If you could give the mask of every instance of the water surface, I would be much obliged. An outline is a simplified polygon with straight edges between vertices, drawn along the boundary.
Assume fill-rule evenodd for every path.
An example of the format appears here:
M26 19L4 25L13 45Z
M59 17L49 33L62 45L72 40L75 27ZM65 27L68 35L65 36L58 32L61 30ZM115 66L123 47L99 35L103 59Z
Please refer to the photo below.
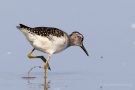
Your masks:
M0 89L3 90L40 90L45 90L46 87L46 90L92 90L90 89L99 90L131 90L135 89L135 75L130 73L131 74L119 73L106 73L82 72L65 72L67 71L59 72L50 72L50 70L47 74L47 79L45 83L44 77L44 73L42 72L31 72L31 76L36 78L25 78L23 77L27 77L27 72L26 74L18 73L4 72L6 73L0 73Z

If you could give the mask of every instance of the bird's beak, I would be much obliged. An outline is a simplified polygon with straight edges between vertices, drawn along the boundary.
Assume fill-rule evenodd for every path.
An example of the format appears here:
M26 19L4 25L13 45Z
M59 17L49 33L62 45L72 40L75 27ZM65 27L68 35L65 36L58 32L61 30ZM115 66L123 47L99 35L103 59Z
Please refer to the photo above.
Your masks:
M83 44L80 46L86 54L88 57L89 55Z

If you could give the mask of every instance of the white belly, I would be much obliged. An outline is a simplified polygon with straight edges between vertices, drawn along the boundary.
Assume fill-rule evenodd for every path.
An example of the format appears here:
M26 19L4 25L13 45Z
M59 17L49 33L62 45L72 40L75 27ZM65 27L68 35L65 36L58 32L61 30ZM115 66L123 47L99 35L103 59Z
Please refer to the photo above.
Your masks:
M49 38L41 36L34 34L35 35L28 33L24 33L26 37L33 47L38 50L49 54L57 53L65 49L66 47L67 49L68 42L68 38L65 36L66 37L62 36L64 37L59 37L53 36L51 35L47 37Z

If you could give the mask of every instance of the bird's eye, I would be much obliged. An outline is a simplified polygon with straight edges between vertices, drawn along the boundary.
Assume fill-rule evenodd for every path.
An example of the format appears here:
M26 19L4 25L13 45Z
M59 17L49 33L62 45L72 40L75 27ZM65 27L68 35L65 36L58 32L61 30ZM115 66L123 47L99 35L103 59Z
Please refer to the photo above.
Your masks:
M76 37L79 39L81 39L81 37L79 36Z

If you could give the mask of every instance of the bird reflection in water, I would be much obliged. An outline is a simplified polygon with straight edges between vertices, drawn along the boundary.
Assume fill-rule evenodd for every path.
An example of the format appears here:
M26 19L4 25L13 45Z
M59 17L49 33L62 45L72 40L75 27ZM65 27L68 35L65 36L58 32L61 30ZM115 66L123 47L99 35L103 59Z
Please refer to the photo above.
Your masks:
M27 80L28 85L30 85L31 86L32 85L33 86L34 84L35 86L37 84L32 82L32 80L36 78L37 77L32 76L31 73L33 70L33 69L38 68L44 68L40 66L35 66L31 68L30 69L28 72L28 76L22 77L22 78ZM48 81L47 82L46 75L45 73L44 76L44 84L40 84L38 83L37 85L40 86L44 86L44 90L49 90L51 82L50 80ZM45 70L45 72L46 72L46 71Z

